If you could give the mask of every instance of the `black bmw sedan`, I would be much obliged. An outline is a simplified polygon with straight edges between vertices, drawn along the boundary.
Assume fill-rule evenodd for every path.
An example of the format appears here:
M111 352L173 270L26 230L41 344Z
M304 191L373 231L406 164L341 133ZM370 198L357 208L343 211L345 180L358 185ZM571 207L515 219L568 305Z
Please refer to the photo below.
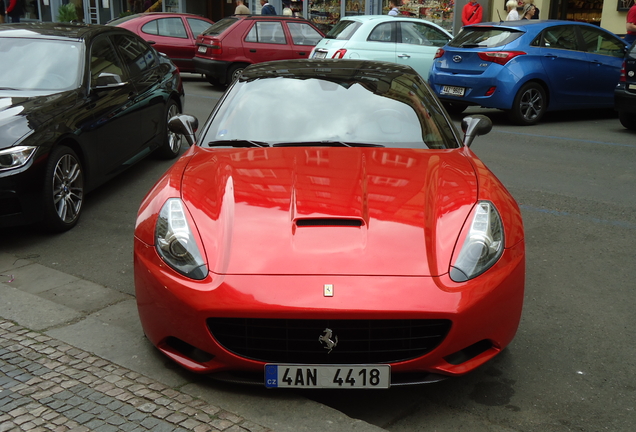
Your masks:
M175 158L179 153L181 145L180 137L167 130L167 120L183 110L184 90L178 69L143 40L127 30L110 26L58 23L25 23L0 26L0 159L0 227L40 223L48 230L57 232L71 229L78 221L86 194L151 153L163 158Z

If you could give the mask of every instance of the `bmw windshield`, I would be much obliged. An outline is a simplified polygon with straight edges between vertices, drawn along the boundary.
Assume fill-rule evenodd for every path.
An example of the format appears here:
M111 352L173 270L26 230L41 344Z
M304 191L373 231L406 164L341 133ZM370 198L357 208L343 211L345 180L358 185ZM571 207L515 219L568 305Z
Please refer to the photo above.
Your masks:
M0 89L5 90L28 91L62 91L79 87L82 52L82 44L78 42L9 37L11 38L0 38L0 64L4 66L0 68Z

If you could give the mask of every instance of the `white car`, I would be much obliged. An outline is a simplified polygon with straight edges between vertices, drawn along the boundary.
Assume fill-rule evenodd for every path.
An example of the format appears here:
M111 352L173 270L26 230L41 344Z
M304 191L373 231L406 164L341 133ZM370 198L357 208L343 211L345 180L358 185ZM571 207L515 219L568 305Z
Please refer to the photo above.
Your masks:
M426 81L438 48L444 46L453 36L441 27L431 22L421 19L398 16L375 15L344 17L314 48L308 58L360 59L385 61L412 66Z

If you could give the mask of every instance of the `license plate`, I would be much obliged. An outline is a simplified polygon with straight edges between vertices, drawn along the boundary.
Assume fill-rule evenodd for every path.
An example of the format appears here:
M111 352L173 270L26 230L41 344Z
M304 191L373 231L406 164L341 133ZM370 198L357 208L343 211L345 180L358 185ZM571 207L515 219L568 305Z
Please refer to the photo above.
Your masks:
M629 84L628 87L629 90L636 90L636 84Z
M326 52L318 51L317 50L314 54L313 58L316 59L322 59L326 58Z
M286 365L266 364L265 369L265 387L270 388L334 388L347 389L352 388L385 389L390 387L390 365L311 365Z
M201 53L206 53L207 49L207 47L205 46L199 46L198 48L198 52Z
M465 88L461 87L449 86L443 86L441 92L442 95L463 96L464 96Z

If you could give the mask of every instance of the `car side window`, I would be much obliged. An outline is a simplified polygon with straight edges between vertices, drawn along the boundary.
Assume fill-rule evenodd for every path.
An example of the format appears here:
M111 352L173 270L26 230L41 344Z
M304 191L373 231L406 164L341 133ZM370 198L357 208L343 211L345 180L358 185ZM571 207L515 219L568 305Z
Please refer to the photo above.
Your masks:
M157 63L156 55L154 50L150 46L133 36L125 35L116 35L114 38L114 42L131 74L131 76L135 77L154 67Z
M542 39L541 46L559 49L573 50L577 50L578 48L576 33L574 28L574 26L564 26L550 27L544 31Z
M183 38L188 38L186 30L181 18L177 17L171 18L163 18L151 21L142 26L141 31L148 34L170 37Z
M291 35L292 39L294 45L302 45L315 46L323 37L312 27L308 24L304 23L299 23L289 22L287 25Z
M200 19L192 18L187 18L186 20L191 29L192 33L195 38L209 28L212 25L208 22Z
M286 44L287 42L282 26L282 22L268 21L262 21L264 22L257 21L251 29L245 39L246 42L248 42L282 44Z
M91 88L97 84L97 79L101 73L105 73L114 74L120 76L121 82L125 82L128 79L120 59L119 59L113 46L107 37L100 37L93 42L90 53L91 62L90 66L91 82Z
M371 32L368 38L368 41L387 42L396 42L395 27L392 23L382 23L374 28Z
M621 42L597 29L591 28L585 28L581 27L580 29L583 37L586 52L617 57L624 57L624 46Z
M435 28L421 23L411 22L400 22L400 35L401 43L419 45L440 47L445 45L450 39L447 35Z

